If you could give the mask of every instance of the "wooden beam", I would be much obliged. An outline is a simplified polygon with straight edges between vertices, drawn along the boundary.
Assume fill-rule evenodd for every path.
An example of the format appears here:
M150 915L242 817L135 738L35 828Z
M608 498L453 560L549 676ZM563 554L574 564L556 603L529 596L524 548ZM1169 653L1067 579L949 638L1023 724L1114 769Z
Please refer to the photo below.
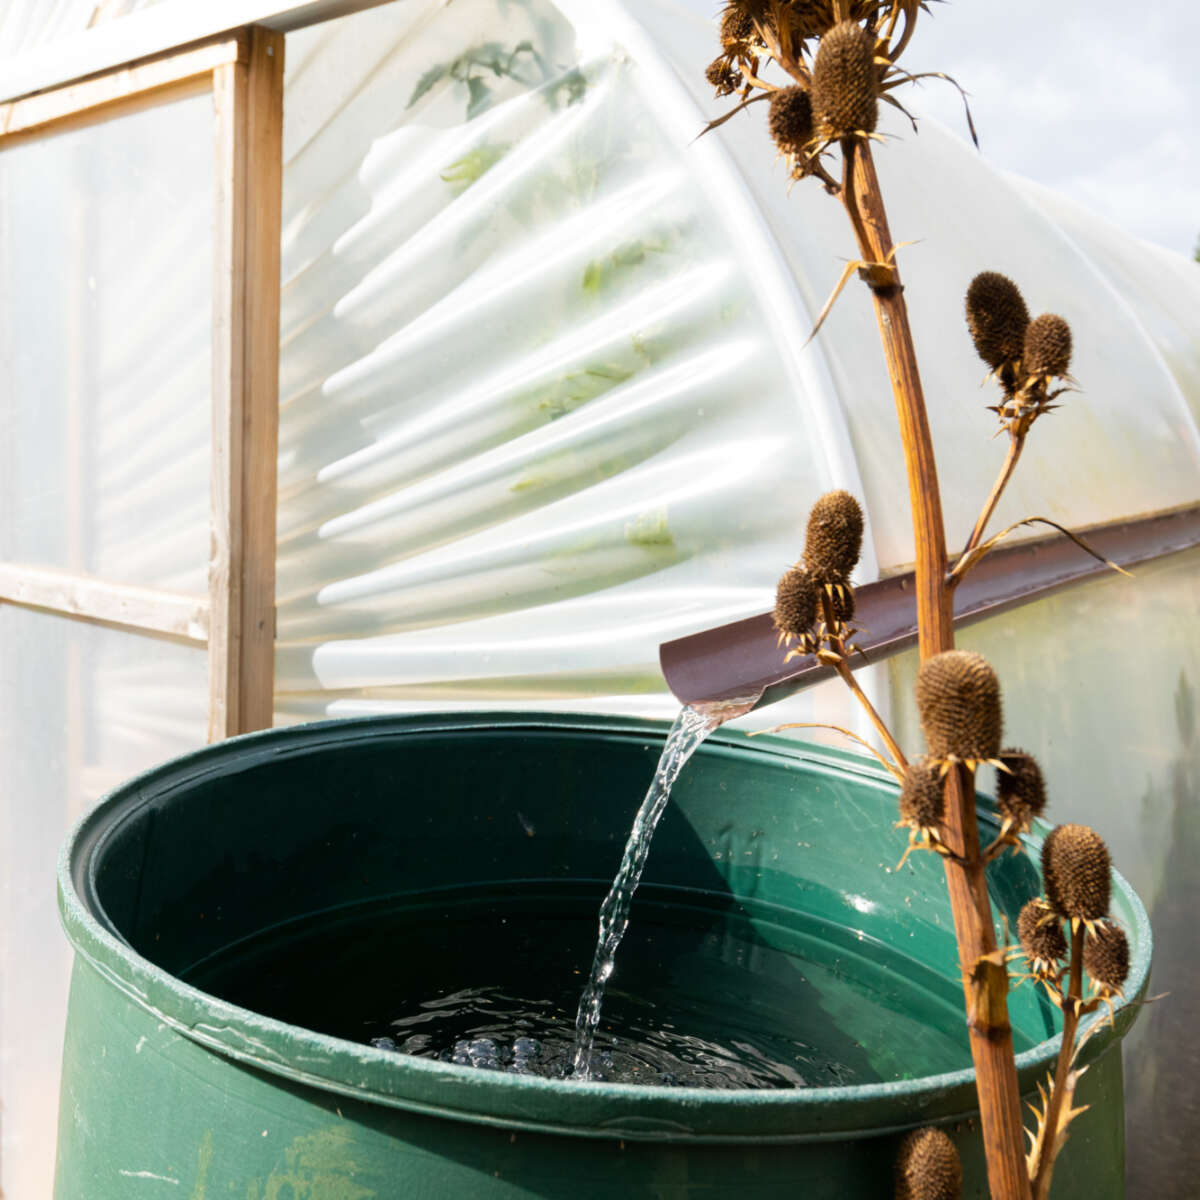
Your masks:
M117 584L55 568L3 562L0 566L0 601L54 612L61 615L118 626L133 631L166 634L203 645L208 641L209 603L207 598L129 585Z
M42 132L45 127L84 114L97 115L97 110L167 89L210 75L219 68L243 59L248 50L245 34L233 34L197 45L188 49L133 63L102 75L5 104L0 106L0 139L35 130Z
M216 125L217 193L213 336L212 555L210 566L210 741L271 725L273 716L274 606L282 156L283 35L269 29L250 29L248 59L217 68L212 79Z

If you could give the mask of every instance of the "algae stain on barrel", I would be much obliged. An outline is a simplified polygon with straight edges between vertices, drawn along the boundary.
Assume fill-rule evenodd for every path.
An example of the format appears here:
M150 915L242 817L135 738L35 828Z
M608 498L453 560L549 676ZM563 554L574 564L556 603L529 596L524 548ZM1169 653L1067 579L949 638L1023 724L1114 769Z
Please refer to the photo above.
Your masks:
M196 1181L191 1194L191 1200L206 1200L207 1181L213 1158L213 1134L211 1129L205 1133L197 1153L197 1168Z
M297 1136L284 1151L282 1165L272 1171L260 1188L258 1181L251 1182L245 1200L377 1200L380 1194L377 1190L354 1178L359 1169L353 1156L354 1132L350 1125L338 1124L326 1129L317 1130Z

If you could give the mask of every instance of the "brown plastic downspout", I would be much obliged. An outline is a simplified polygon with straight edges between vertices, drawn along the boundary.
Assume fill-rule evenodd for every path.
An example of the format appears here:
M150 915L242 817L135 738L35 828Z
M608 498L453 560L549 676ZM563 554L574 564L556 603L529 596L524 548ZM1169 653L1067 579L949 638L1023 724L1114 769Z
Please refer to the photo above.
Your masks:
M727 719L783 699L835 673L811 656L784 663L770 612L669 641L660 645L660 664L668 686L681 703L704 707L715 703L728 712ZM954 625L968 625L1110 571L1060 534L995 549L969 572L956 589ZM1092 526L1077 532L1097 553L1127 568L1200 545L1200 504L1146 517ZM856 588L856 623L862 631L854 640L868 657L857 656L852 666L876 661L917 644L914 578L911 571Z

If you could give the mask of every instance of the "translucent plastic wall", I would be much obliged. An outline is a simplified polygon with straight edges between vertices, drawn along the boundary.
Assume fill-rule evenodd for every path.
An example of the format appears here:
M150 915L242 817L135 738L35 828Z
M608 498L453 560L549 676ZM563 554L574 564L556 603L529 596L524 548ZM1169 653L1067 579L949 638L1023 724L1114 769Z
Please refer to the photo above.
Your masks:
M136 583L206 594L208 508L212 205L211 98L201 95L118 119L0 148L0 290L9 300L0 309L0 562L54 566L120 583ZM69 950L58 928L53 881L58 848L70 824L109 787L158 761L203 743L207 726L207 667L205 650L0 603L0 1191L16 1199L50 1196Z
M996 515L997 527L1036 513L1074 527L1196 503L1200 489L1200 435L1197 430L1200 363L1195 314L1200 310L1200 271L1179 256L1140 243L1044 192L997 173L969 143L929 121L915 133L902 116L885 107L880 120L889 138L873 150L896 242L907 243L898 253L936 449L947 528L954 544L963 544L1007 449L986 406L995 402L994 388L981 386L986 372L967 337L962 304L968 282L980 270L1000 270L1018 281L1032 313L1055 311L1070 320L1075 340L1071 369L1082 390L1068 397L1061 411L1039 424ZM852 439L880 565L884 570L912 563L915 557L893 403L870 298L862 287L849 287L836 305L811 350L825 356ZM758 105L716 130L768 223L812 314L818 313L856 247L844 212L813 180L789 187ZM649 0L635 9L659 53L671 62L699 108L712 117L729 112L728 101L715 101L701 71L718 44L711 23L689 18L671 3ZM950 86L931 79L921 86Z
M662 99L664 82L613 35L582 30L547 0L396 4L289 37L286 100L277 682L278 719L464 705L595 708L667 714L673 708L657 666L661 640L764 609L781 570L798 556L797 535L813 497L834 485L857 487L853 458L820 359L797 355L798 297L718 147L688 148L699 118L688 103L681 128ZM833 692L833 717L857 721Z
M211 228L211 99L205 94L114 121L19 143L0 152L5 295L22 299L4 307L4 386L0 393L0 423L7 461L0 479L0 559L60 567L119 581L205 595L209 532L210 240L196 233ZM197 141L174 165L169 147L181 135Z
M65 37L80 33L100 22L148 7L161 0L6 0L0 8L0 59L17 56Z

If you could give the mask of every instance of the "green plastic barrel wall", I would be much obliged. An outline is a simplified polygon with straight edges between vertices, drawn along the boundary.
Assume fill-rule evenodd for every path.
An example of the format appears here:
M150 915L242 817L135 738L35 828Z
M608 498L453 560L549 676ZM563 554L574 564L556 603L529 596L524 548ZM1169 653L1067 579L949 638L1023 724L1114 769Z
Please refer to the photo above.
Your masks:
M169 763L122 786L76 827L60 859L60 910L76 954L65 1048L55 1198L185 1197L189 1200L369 1200L391 1197L887 1197L898 1137L913 1125L941 1124L961 1148L969 1197L987 1196L954 939L940 861L922 853L896 869L905 836L895 829L895 786L865 760L777 739L716 732L685 768L657 833L611 988L627 994L666 983L685 1002L732 1012L774 1011L811 1053L808 1086L719 1090L544 1078L403 1055L328 1029L325 1014L369 994L458 971L467 988L503 939L558 920L584 932L569 954L540 957L526 982L531 994L587 967L596 916L664 741L664 725L618 718L486 714L363 719L294 727L231 740ZM1123 1196L1122 1037L1137 1009L1129 1004L1086 1044L1081 1116L1056 1171L1055 1200ZM1023 1091L1032 1093L1057 1051L1055 1012L1028 983L1015 989L1011 1004ZM1141 903L1118 876L1112 912L1131 934L1130 1001L1145 991L1152 943ZM1034 854L1001 858L989 868L993 900L1009 920L1040 887ZM372 914L387 913L389 936L363 942Z

